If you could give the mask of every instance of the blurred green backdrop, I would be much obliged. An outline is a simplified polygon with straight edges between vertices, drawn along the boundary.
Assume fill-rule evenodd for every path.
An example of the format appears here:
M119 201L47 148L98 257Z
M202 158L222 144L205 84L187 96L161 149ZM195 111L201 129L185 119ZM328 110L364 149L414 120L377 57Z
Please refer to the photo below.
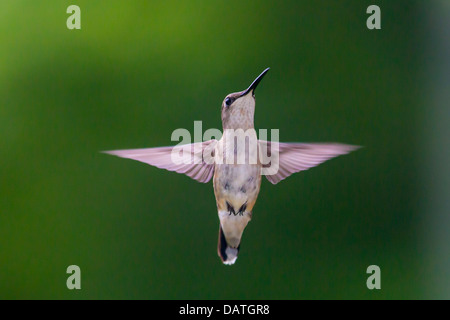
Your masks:
M426 139L426 123L433 128L433 118L425 118L430 108L427 89L436 87L428 70L441 69L432 58L434 30L429 24L450 8L442 1L151 1L27 1L3 0L0 5L0 299L286 299L355 298L360 299L449 297L448 290L436 290L436 275L449 248L430 254L437 245L430 238L436 226L423 209L434 199L426 200L421 168L427 166L420 146ZM194 120L203 120L203 128L221 128L220 106L225 94L244 89L266 66L272 69L257 91L256 128L280 128L281 141L327 142L332 141L362 145L363 149L287 179L275 186L264 180L252 220L244 234L239 258L233 267L222 265L216 253L218 220L212 184L201 184L181 175L99 153L104 150L171 145L170 136L175 128L193 129ZM373 263L381 268L382 290L372 292L366 288L366 268ZM66 288L66 268L73 264L81 267L82 289L71 291ZM368 30L366 8L373 3L381 7L382 30ZM81 30L66 29L67 7L74 3L81 8ZM435 174L448 176L448 170Z

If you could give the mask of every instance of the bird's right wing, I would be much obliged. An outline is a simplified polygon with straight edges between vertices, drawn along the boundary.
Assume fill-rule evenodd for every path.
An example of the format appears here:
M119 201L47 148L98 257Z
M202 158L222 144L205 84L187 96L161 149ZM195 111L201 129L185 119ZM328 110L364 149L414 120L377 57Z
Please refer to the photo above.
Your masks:
M260 156L263 161L263 173L272 184L276 184L296 172L303 171L316 166L332 158L346 154L359 148L359 146L348 145L337 143L272 143L268 141L259 140ZM274 170L266 169L272 166Z
M179 145L172 147L165 147L138 149L119 150L111 151L104 151L104 153L124 158L128 158L149 164L156 167L179 173L185 174L193 179L203 183L209 182L214 173L214 150L217 140L210 140L208 141L183 145Z

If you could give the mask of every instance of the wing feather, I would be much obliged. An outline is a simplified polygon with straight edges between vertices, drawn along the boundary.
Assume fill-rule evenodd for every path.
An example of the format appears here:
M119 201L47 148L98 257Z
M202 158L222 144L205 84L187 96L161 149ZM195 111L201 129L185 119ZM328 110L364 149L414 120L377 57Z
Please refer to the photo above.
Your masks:
M146 148L142 149L131 149L125 150L105 151L104 153L121 157L135 160L163 169L180 173L185 174L193 179L203 183L210 181L214 172L214 163L207 163L202 155L206 147L213 148L217 140L211 140L187 145L171 147ZM180 161L173 162L173 154L178 152L182 150L182 156L178 158Z
M267 150L267 157L272 158L278 162L278 170L275 174L266 175L266 177L271 183L276 184L296 172L307 170L337 156L346 154L361 147L357 146L335 143L283 143L273 144L269 141L264 141L260 140L259 143L263 150ZM277 151L278 153L278 157L272 157ZM266 158L263 163L268 163Z

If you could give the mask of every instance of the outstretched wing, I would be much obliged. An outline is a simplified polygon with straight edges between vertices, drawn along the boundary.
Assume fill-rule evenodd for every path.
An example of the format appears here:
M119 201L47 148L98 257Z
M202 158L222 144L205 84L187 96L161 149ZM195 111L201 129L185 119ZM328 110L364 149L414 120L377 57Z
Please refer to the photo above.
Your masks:
M335 143L272 143L269 141L263 141L259 140L260 151L263 153L262 158L270 159L273 162L265 161L262 168L272 166L276 162L274 167L278 169L273 172L268 171L265 176L271 183L276 184L296 172L303 171L316 166L330 159L341 155L346 154L359 148L358 146Z
M124 158L128 158L149 164L156 167L179 173L185 174L193 179L203 183L209 182L214 173L214 150L217 140L210 140L208 141L183 145L179 145L172 147L165 147L138 149L121 150L111 151L105 151L105 153Z

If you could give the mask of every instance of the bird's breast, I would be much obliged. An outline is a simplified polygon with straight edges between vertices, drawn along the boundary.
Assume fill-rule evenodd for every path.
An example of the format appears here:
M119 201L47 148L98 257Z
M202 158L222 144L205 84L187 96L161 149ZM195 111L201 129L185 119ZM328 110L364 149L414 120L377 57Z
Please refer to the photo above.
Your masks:
M247 213L251 211L256 201L259 192L261 180L261 165L234 165L220 164L216 165L214 177L214 191L219 212L230 212L233 208L235 215L241 210Z

